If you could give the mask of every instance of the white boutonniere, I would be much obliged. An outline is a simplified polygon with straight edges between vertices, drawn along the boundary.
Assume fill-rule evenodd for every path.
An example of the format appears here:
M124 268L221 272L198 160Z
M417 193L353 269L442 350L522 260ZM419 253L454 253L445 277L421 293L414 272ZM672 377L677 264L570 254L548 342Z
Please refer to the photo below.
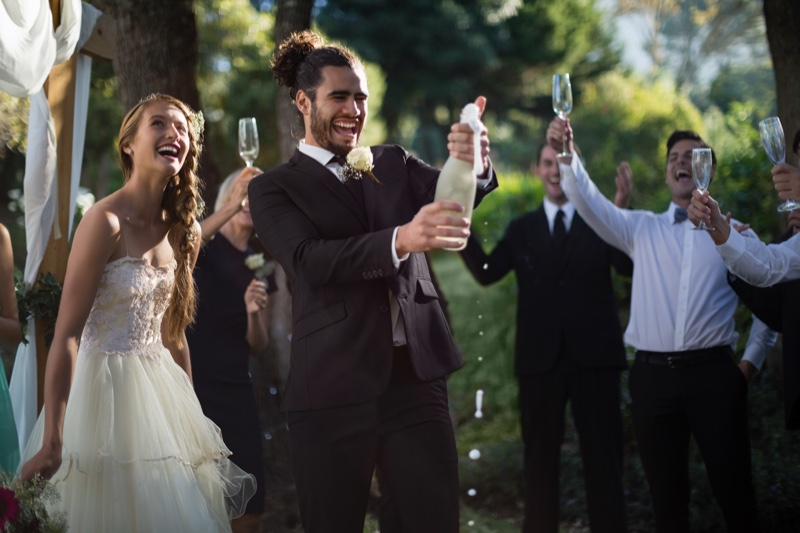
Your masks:
M357 147L350 151L346 158L346 164L340 169L339 173L342 180L345 181L348 179L361 179L362 173L366 173L376 184L382 184L372 171L373 167L373 156L369 147Z
M258 253L256 254L252 254L247 257L244 262L246 267L254 272L254 277L259 280L263 280L272 272L273 262L267 262L264 257L263 253Z

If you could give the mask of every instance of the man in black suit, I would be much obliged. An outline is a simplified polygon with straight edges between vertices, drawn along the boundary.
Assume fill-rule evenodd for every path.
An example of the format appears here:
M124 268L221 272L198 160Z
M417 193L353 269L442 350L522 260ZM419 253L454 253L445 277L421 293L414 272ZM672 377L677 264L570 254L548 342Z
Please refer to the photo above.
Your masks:
M302 31L281 44L272 62L273 75L289 92L302 118L305 137L290 161L252 180L249 189L250 208L258 238L289 275L293 297L293 323L290 375L285 396L295 480L305 532L362 533L372 475L377 465L383 495L392 503L381 510L381 532L454 533L459 530L457 453L449 414L445 376L462 366L427 265L424 251L458 246L440 237L467 237L468 221L457 214L464 208L452 201L432 202L439 172L394 144L370 147L374 162L371 175L341 181L341 157L357 147L367 116L368 83L360 60L344 47L324 44L317 34ZM466 124L453 125L447 139L450 155L473 163L473 132ZM478 200L497 184L488 159L488 135L480 124L484 177L478 179ZM482 112L486 100L481 97L475 102Z
M539 149L535 172L546 190L542 206L512 221L501 240L489 256L485 254L476 235L472 234L462 256L475 278L484 285L497 281L514 269L518 284L517 327L515 368L519 387L519 403L525 459L525 532L557 532L559 520L559 457L564 434L565 405L570 401L579 438L586 483L590 526L593 532L619 533L626 530L622 475L623 443L620 403L620 374L627 366L611 273L611 265L625 275L631 275L632 263L626 255L602 241L575 212L561 188L556 151L544 142ZM630 190L630 168L623 162L618 171L618 206L627 207Z
M756 287L729 273L729 282L744 304L771 329L782 333L783 369L783 390L785 410L785 425L787 429L800 429L800 330L797 326L800 322L800 280L782 282L770 287ZM800 233L800 210L790 211L788 220L789 230L780 238L781 243ZM799 151L800 140L795 136L795 152Z

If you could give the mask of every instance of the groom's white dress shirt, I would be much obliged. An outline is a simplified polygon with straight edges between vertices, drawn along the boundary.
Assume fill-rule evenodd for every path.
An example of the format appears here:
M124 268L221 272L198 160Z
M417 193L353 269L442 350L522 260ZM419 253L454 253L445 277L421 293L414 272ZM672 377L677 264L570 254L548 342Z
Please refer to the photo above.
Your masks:
M570 165L560 165L563 190L585 222L606 242L628 254L634 263L630 320L625 333L625 342L637 349L656 352L675 352L729 345L734 349L738 338L733 317L739 300L727 281L727 269L706 231L693 231L690 221L674 223L674 211L678 206L672 202L664 213L620 209L602 195L590 178L577 156ZM743 358L760 368L776 334L753 316L754 320Z

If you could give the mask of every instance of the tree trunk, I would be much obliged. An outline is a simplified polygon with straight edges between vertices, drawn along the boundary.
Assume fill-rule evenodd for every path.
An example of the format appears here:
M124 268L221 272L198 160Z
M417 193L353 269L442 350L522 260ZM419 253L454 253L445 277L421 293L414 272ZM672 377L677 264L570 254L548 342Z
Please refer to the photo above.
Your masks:
M311 12L314 2L313 0L279 0L277 4L275 20L275 39L276 47L293 33L309 29L311 20ZM281 93L277 99L277 112L280 137L280 144L282 160L287 161L295 150L296 142L293 133L302 134L296 130L303 125L298 123L296 108L289 97L287 89L281 89Z
M800 126L800 79L797 75L800 70L800 36L797 31L800 26L800 3L783 0L764 0L763 6L768 40L774 69L778 112L784 129L787 147L787 161L796 161L795 155L790 153L793 139Z
M93 4L116 20L116 56L113 64L118 83L118 94L125 113L143 97L156 92L169 94L185 102L198 111L201 107L196 78L198 59L198 36L192 0L95 0ZM206 185L206 190L213 190L221 177L210 150L204 150L201 156L200 165L200 175Z

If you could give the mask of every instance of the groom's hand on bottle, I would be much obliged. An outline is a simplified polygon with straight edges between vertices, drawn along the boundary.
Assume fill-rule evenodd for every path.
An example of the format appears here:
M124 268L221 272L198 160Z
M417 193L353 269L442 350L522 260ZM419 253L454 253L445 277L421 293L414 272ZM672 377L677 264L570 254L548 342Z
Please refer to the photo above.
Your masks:
M469 219L457 215L464 212L464 207L459 203L448 200L443 200L425 205L420 209L411 222L399 227L395 244L397 256L402 257L409 253L418 252L424 252L434 249L459 248L461 242L446 240L441 237L464 239L469 236Z
M459 159L472 163L474 162L473 139L474 134L469 124L457 122L451 126L451 130L447 138L447 146L450 156ZM484 172L484 175L489 167L489 161L490 143L487 129L481 121L480 126L480 133L481 155ZM484 111L486 103L486 98L480 95L474 102L482 115Z

